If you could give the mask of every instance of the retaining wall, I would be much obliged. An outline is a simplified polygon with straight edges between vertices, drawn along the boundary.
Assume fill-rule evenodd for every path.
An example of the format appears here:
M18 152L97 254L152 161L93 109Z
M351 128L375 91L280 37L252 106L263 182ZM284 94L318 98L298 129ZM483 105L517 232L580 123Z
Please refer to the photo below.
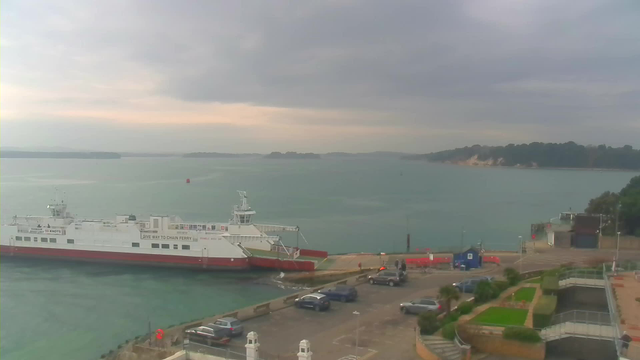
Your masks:
M640 237L628 236L620 236L620 250L640 250ZM600 249L616 249L617 245L617 237L611 236L600 236Z
M528 359L537 360L544 360L545 356L545 343L541 342L536 344L531 344L518 341L504 339L501 335L497 336L480 334L474 334L469 341L473 348L479 350L480 352Z

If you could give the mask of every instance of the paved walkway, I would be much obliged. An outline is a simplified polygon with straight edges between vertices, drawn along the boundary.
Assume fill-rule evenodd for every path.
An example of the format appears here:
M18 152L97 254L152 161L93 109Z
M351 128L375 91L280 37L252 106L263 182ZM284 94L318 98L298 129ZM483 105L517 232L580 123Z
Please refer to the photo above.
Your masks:
M536 288L536 292L532 301L529 307L529 311L526 318L524 326L528 327L533 328L533 310L535 306L543 294L541 287L540 289L540 284L527 284L526 288L527 287L534 287Z

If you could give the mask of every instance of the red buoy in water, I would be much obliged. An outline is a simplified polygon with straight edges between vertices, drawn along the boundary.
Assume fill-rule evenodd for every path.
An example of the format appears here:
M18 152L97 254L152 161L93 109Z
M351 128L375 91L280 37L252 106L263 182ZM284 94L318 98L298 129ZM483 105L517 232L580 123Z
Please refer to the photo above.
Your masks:
M188 184L190 184L190 180L188 177L186 180L187 185Z

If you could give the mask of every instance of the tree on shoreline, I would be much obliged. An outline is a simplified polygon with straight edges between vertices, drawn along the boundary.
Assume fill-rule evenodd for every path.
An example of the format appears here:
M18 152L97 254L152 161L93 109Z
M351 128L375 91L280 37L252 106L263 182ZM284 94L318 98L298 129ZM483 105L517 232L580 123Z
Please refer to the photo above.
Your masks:
M607 191L597 197L590 200L584 213L595 215L603 214L603 224L602 233L606 235L615 235L616 214L618 217L618 230L631 235L640 236L640 176L635 176L630 181L619 193Z

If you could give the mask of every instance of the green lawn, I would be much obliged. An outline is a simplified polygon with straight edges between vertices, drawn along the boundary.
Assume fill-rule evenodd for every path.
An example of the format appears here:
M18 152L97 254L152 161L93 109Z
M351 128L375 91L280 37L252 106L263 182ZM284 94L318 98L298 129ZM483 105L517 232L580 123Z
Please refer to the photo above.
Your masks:
M525 282L525 283L529 283L540 284L542 280L541 277L536 277L538 278L533 278L526 281Z
M533 299L536 292L536 288L534 287L524 287L515 292L514 301L521 302L521 301L532 302Z
M495 307L490 307L472 319L472 322L486 325L505 326L523 326L527 316L528 310L524 309L519 309Z

